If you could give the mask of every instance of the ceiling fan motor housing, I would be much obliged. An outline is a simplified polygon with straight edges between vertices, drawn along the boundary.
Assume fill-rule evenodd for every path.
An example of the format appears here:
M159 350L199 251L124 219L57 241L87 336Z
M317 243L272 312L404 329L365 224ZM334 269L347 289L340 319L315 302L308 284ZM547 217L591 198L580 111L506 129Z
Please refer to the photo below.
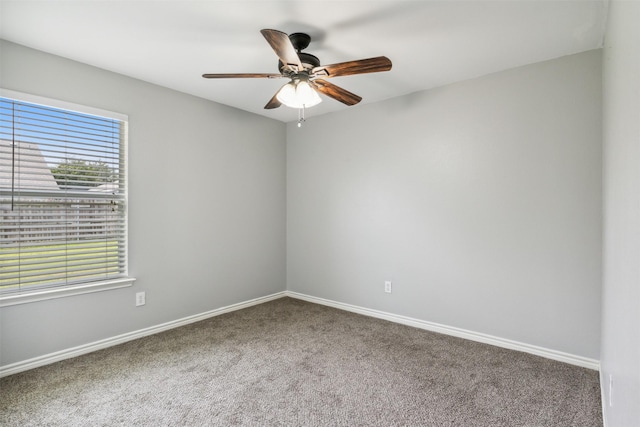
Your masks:
M304 69L298 71L308 71L316 67L320 66L320 59L311 54L300 52L309 45L311 38L308 34L302 33L291 33L289 38L297 54ZM292 74L286 68L280 59L278 62L278 70L285 75Z
M316 67L320 67L320 59L315 56L311 54L300 52L296 52L305 70L310 70ZM283 61L278 61L278 69L283 73L287 70L282 62Z

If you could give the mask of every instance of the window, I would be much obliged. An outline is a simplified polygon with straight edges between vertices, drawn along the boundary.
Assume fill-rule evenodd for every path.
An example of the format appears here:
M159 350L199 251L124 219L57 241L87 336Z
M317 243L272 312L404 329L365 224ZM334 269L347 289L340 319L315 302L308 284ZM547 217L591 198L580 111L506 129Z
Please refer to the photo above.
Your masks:
M65 293L81 293L113 287L129 286L133 280L127 278L127 239L126 148L127 122L124 116L2 90L0 102L0 301L5 305L65 295Z

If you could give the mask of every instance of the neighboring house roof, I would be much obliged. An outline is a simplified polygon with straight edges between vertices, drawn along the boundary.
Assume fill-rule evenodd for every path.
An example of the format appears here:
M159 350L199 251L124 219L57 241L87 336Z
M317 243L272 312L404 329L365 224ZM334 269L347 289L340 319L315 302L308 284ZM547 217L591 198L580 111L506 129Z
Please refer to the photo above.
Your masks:
M119 181L116 181L112 183L104 183L94 187L88 189L88 191L92 192L111 193L115 193L119 192Z
M15 164L12 169L12 161L14 157L14 151L13 142L5 140L0 140L0 188L12 188L12 172L14 180L14 187L16 190L21 189L32 189L34 188L52 190L59 190L59 186L50 170L50 168L36 143L18 142L15 143Z

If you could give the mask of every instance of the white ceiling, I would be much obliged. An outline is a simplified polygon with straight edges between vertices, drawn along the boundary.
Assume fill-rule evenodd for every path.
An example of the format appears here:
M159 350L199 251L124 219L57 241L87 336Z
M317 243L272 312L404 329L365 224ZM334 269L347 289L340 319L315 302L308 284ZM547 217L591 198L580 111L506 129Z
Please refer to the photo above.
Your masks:
M275 110L263 110L264 106L286 80L280 79L238 79L208 80L201 77L202 73L277 73L277 57L259 31L265 27L287 32L307 32L313 39L305 51L318 56L323 65L384 55L393 61L393 69L389 72L333 78L331 82L363 97L360 105L435 87L514 67L602 47L608 0L392 1L187 1L96 1L47 1L1 0L0 5L0 37L4 39L285 122L297 120L297 111L283 106ZM323 103L307 110L307 117L350 108L332 99L323 97Z

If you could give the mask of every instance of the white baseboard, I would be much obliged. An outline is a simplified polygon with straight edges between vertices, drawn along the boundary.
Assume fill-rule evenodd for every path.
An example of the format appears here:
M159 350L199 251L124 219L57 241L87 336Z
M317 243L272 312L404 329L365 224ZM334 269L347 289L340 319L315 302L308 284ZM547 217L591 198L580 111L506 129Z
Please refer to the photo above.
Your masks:
M289 291L281 292L239 303L154 326L41 356L0 367L0 378L106 348L147 336L223 314L260 304L287 296L306 301L397 323L422 329L524 352L567 363L595 370L600 370L599 361L514 341L462 329L394 314L338 302Z
M230 312L278 299L286 296L286 292L280 292L274 294L231 305L173 321L116 336L41 356L4 366L0 366L0 378L53 363L113 346L178 327Z
M554 360L594 370L600 370L600 364L598 360L588 358L519 342L463 329L380 311L311 296L290 291L285 291L286 296L302 300L360 314L422 329L466 339L518 351L532 354Z

